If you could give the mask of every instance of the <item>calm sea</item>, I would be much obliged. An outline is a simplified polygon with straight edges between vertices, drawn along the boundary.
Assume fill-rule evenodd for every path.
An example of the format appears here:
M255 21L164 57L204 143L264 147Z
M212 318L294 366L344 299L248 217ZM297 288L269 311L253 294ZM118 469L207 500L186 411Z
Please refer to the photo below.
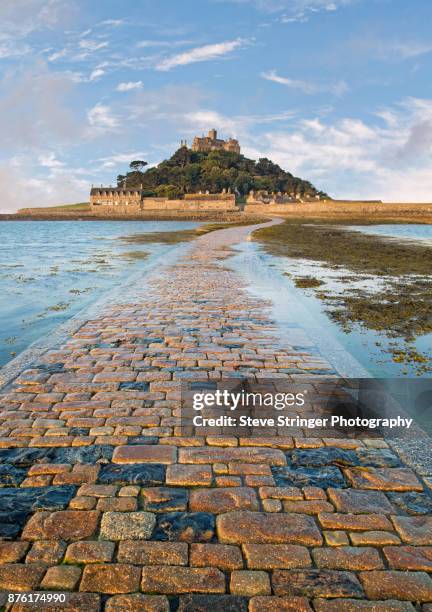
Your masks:
M409 224L405 225L399 224L383 224L385 225L362 226L351 226L351 229L365 233L370 234L390 237L413 240L419 240L429 242L432 244L432 225L414 224Z
M122 241L121 237L145 232L172 231L193 228L200 224L190 222L106 221L5 221L0 223L0 367L36 340L90 304L129 275L142 269L173 246L160 244L133 244Z

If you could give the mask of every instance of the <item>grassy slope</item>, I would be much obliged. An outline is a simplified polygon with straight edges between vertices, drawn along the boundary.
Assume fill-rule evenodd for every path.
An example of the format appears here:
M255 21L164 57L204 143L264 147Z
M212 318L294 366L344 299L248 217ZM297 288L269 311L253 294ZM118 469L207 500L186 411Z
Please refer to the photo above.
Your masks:
M59 210L86 210L90 207L88 202L83 202L81 203L69 204L52 206L48 207L36 207L31 210L50 210L54 211Z

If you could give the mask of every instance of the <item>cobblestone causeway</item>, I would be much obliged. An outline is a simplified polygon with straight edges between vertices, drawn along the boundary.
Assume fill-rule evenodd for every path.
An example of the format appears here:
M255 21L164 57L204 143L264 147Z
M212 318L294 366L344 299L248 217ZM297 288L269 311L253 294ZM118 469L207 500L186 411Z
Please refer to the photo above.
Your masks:
M258 381L270 378L289 378L293 372L324 375L333 369L315 350L280 344L269 304L249 294L240 277L225 265L230 246L247 238L250 228L242 227L219 231L198 239L178 261L150 274L143 288L102 310L99 317L88 321L62 345L42 356L40 361L25 371L0 395L0 589L2 593L40 590L70 592L64 610L151 611L238 611L265 612L275 610L331 612L365 610L397 612L432 609L432 498L427 479L413 471L381 440L356 440L340 438L307 438L300 429L294 437L247 438L182 436L179 427L180 384L183 379L212 381L246 374ZM10 609L17 611L41 608L21 602Z

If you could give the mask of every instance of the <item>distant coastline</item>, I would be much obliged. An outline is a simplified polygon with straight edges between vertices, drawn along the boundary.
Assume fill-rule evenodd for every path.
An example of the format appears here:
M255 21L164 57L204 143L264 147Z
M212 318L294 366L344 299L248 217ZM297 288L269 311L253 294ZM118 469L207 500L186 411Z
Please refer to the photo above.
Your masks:
M87 203L71 205L47 207L23 208L16 213L0 214L0 221L46 220L51 221L74 220L90 221L113 220L118 221L147 220L151 221L164 220L175 220L235 222L255 215L273 217L331 219L351 220L362 223L415 223L432 224L432 203L384 203L376 201L331 200L324 202L301 203L291 204L266 204L248 205L237 211L228 211L202 210L198 211L176 210L148 210L126 215L122 213L114 214L112 208L99 213Z

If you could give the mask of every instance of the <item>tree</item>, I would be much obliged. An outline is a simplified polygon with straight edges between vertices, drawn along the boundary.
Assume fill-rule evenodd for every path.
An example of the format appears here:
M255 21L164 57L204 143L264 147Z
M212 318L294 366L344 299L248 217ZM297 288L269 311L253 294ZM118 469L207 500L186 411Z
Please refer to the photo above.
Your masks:
M170 199L174 199L178 198L181 194L181 192L179 188L175 185L172 185L168 184L166 185L161 185L155 190L158 197L164 197Z
M140 160L135 160L137 161L132 161L129 166L132 171L142 171L144 167L148 165L148 162Z
M172 157L151 168L143 169L147 164L139 159L130 163L130 171L124 176L119 174L118 181L119 186L125 185L129 188L142 189L147 193L156 193L162 197L176 198L186 193L194 193L201 191L219 192L224 188L236 193L241 196L245 196L251 190L265 190L271 192L305 193L313 195L319 192L310 183L292 175L267 158L262 158L257 162L237 153L221 150L208 152L192 151L182 146Z

